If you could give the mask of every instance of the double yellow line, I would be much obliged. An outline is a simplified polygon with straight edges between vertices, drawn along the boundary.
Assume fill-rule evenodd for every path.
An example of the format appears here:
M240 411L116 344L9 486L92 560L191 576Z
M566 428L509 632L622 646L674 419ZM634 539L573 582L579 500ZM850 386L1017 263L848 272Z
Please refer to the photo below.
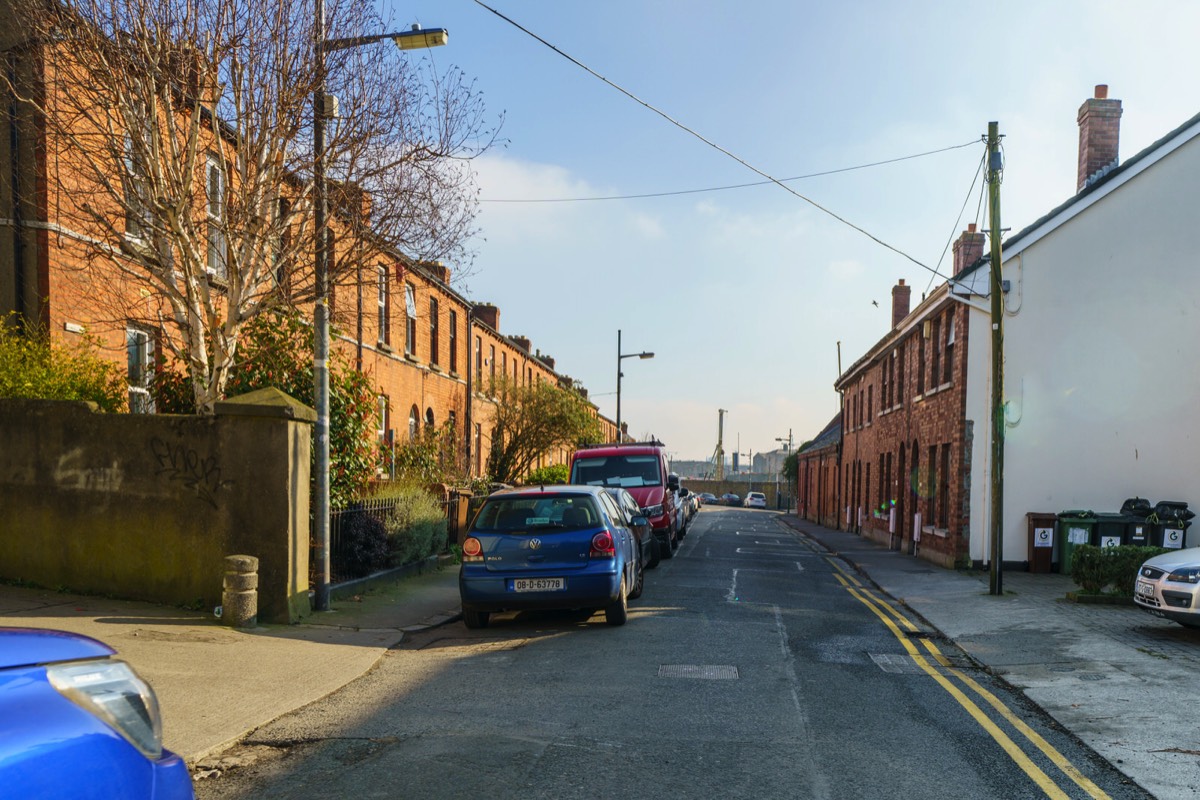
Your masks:
M1071 762L1017 716L993 694L973 679L954 667L931 640L924 638L919 639L938 666L930 663L901 628L909 632L919 632L918 628L887 602L877 597L835 559L827 557L827 561L834 567L836 579L857 599L881 619L918 666L952 696L992 737L1023 771L1051 798L1069 800L1069 796L966 694L942 673L939 668L960 681L988 704L1005 720L1092 798L1108 800L1110 796L1080 772Z

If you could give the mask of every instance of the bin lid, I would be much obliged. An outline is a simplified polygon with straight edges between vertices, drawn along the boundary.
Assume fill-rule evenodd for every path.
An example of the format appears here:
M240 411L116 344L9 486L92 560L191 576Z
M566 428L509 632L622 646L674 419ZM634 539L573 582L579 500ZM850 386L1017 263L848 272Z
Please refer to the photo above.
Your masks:
M1064 510L1057 515L1060 520L1069 520L1091 522L1095 522L1095 514L1090 510Z

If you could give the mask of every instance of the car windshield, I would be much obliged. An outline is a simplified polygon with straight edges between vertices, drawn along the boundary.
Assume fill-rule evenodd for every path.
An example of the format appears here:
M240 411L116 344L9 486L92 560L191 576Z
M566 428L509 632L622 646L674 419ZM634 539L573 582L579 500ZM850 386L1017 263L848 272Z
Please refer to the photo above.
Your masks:
M606 486L633 487L661 485L662 481L658 456L653 454L641 455L624 455L600 456L577 458L572 468L571 482L575 484Z
M594 526L600 523L601 517L593 497L578 495L540 495L536 497L505 497L490 499L485 503L474 523L474 529L508 532L519 532L535 530L542 532L547 529L576 530Z

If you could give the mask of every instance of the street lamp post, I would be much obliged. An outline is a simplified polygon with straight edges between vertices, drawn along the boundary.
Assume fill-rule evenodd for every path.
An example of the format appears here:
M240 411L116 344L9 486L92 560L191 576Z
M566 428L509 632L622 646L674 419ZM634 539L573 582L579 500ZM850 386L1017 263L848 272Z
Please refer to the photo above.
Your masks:
M316 430L314 524L313 538L316 543L316 582L315 611L329 610L330 556L330 471L329 428L330 405L328 363L330 342L328 296L329 290L329 256L327 226L327 196L325 174L325 119L328 114L325 88L326 78L325 53L361 46L391 39L400 50L427 48L446 44L449 36L445 29L422 29L414 25L411 31L331 40L325 39L325 15L324 0L315 0L315 78L313 131L314 183L313 189L315 252L314 355L314 400L317 415Z
M627 358L633 358L648 359L653 358L655 354L652 352L646 352L626 354L621 354L621 331L619 328L618 333L618 363L617 386L616 415L617 441L621 442L623 438L621 424L621 379L623 375L621 369L621 361Z
M789 435L786 439L781 437L776 437L774 440L782 444L784 453L784 461L776 471L776 493L777 507L782 507L780 503L780 492L779 487L781 474L786 464L787 459L790 453L792 442L792 436L791 429L789 429ZM787 507L789 510L791 506L790 499L790 488L789 486Z

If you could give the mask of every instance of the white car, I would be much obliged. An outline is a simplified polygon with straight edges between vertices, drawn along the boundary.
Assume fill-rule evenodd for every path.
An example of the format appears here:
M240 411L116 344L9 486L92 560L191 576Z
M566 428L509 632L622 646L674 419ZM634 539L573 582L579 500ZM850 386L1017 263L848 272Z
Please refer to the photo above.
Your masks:
M748 492L743 502L743 506L749 508L761 508L765 509L767 506L765 495L761 492Z
M1193 547L1159 555L1149 559L1139 569L1134 588L1134 600L1137 605L1155 615L1169 619L1188 627L1200 628L1200 547Z

